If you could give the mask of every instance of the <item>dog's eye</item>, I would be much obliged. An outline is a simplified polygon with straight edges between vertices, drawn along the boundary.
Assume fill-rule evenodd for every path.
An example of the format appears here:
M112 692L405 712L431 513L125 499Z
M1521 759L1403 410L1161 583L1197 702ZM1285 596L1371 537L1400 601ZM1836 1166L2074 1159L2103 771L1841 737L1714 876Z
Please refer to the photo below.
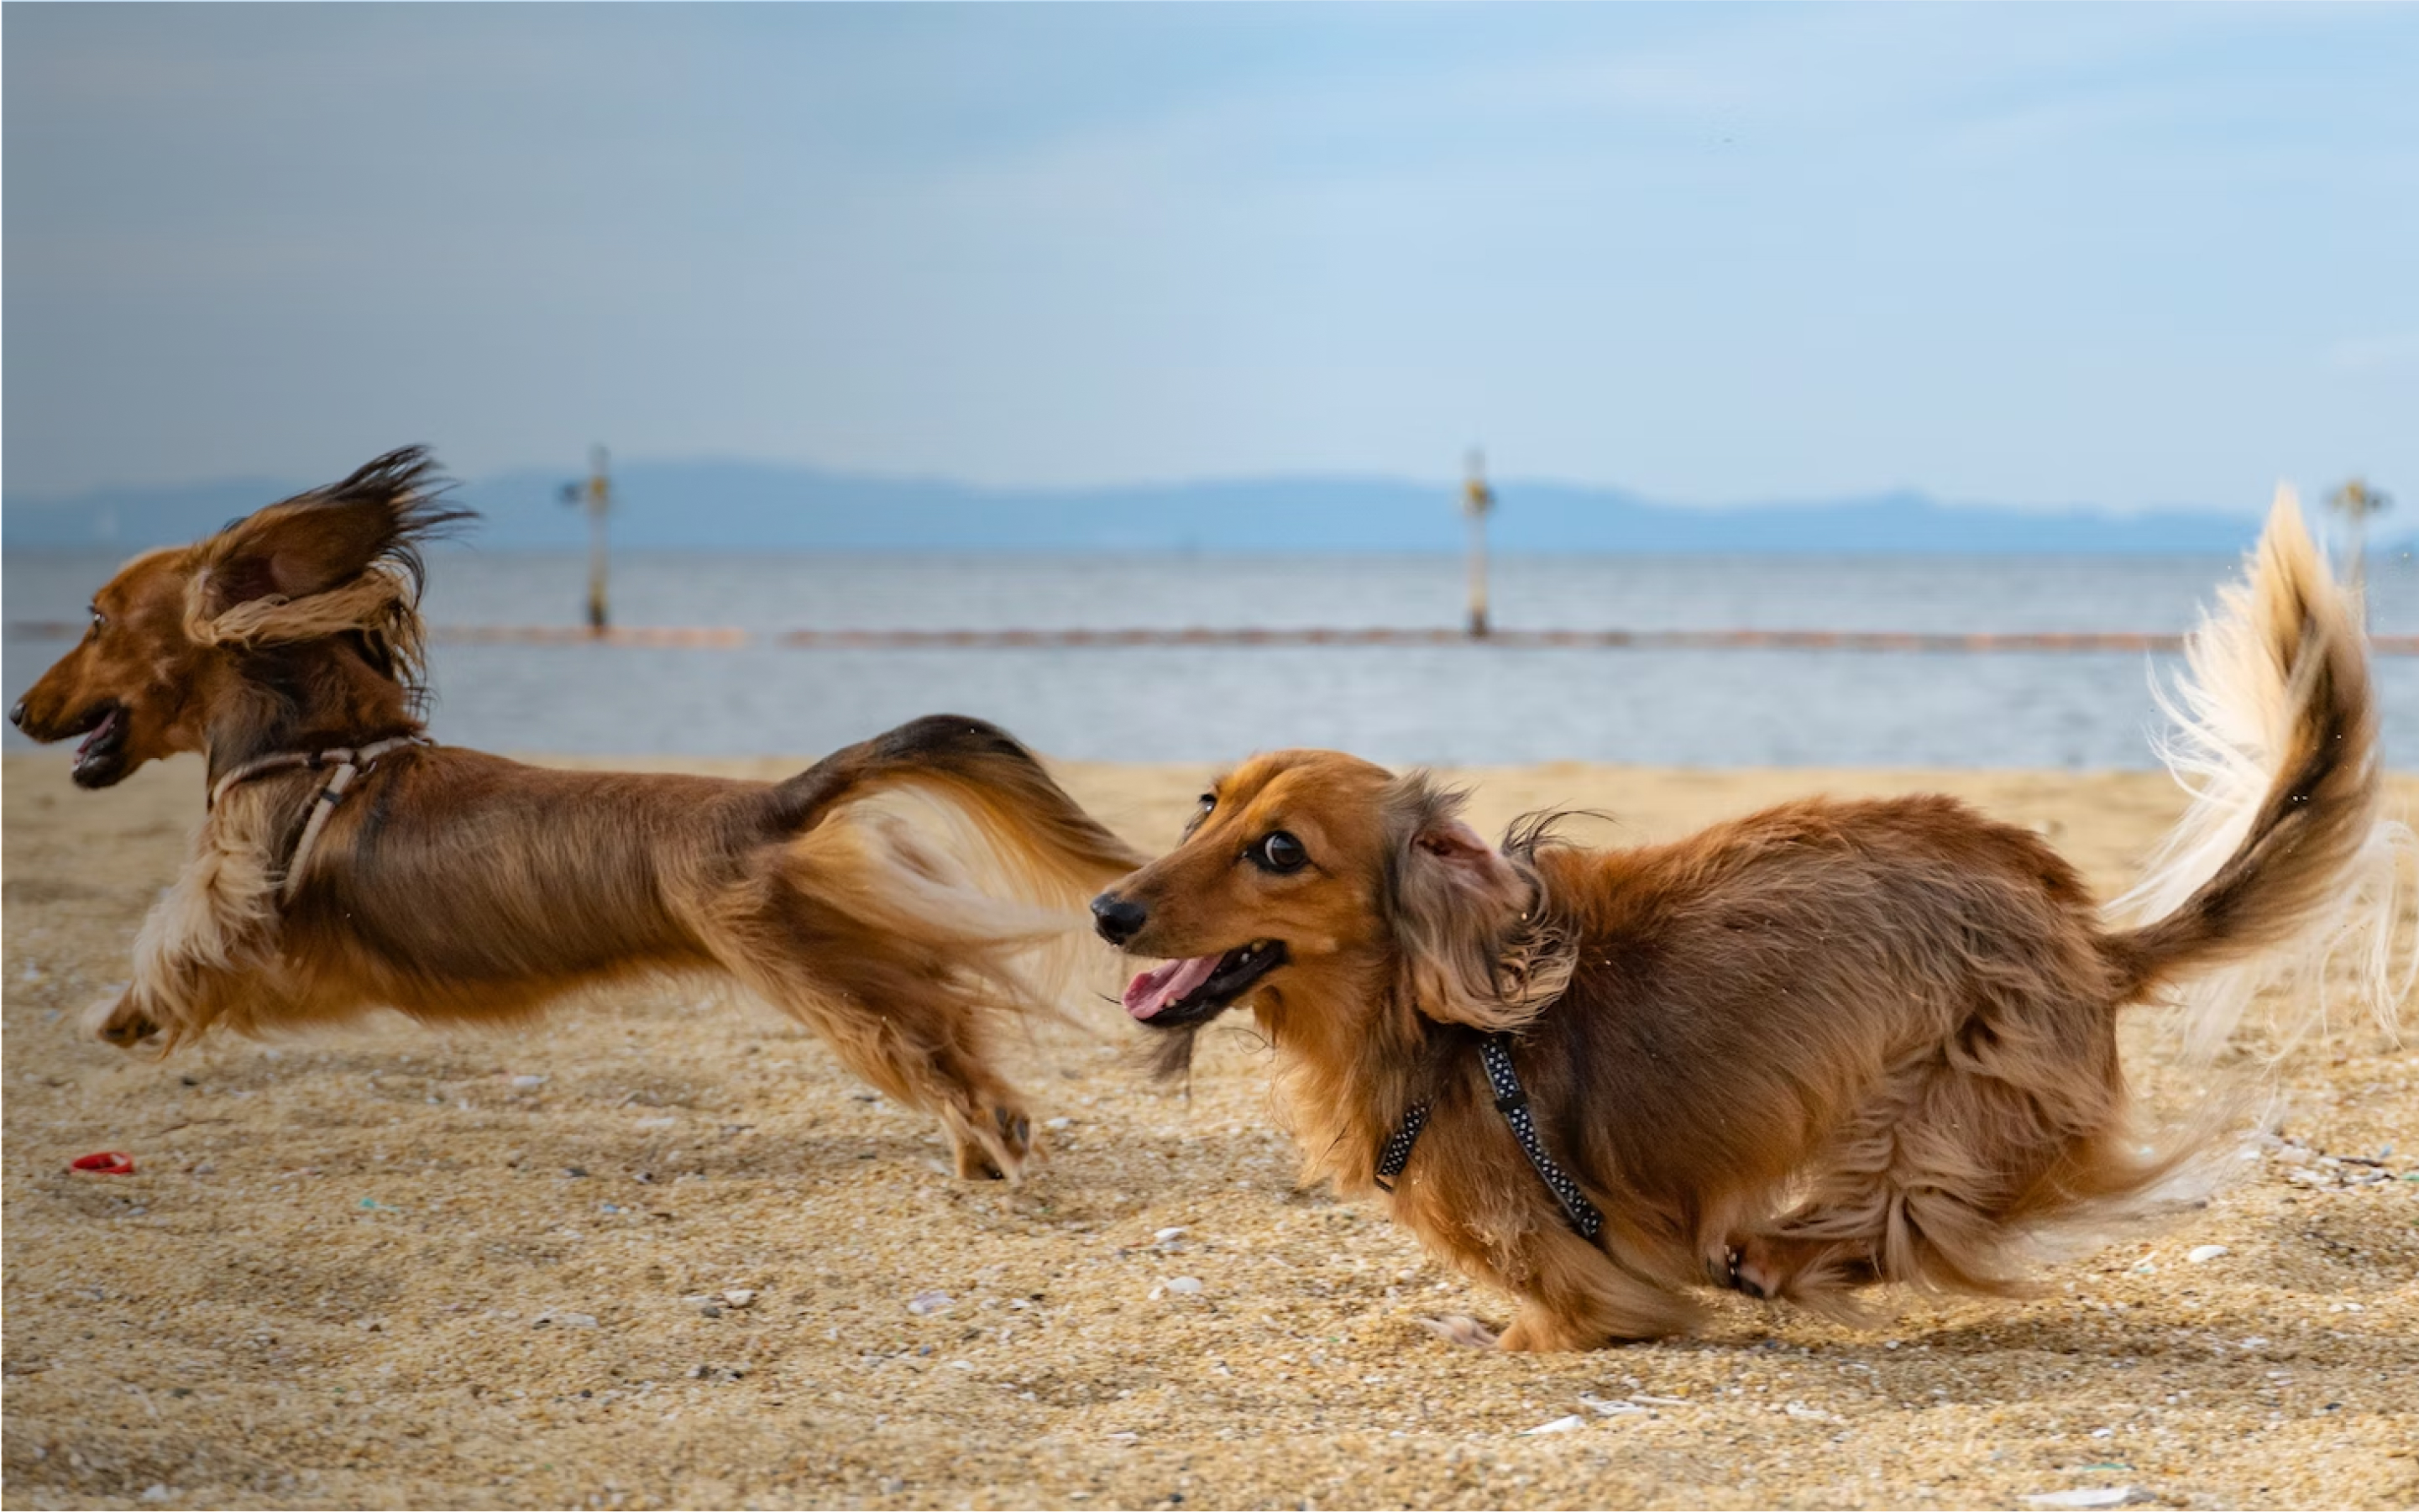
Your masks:
M90 628L93 633L98 633L105 629L109 623L106 616L96 608L89 609Z
M1264 838L1247 853L1255 862L1265 870L1279 873L1288 873L1301 870L1308 861L1307 852L1296 837L1286 831L1274 831Z

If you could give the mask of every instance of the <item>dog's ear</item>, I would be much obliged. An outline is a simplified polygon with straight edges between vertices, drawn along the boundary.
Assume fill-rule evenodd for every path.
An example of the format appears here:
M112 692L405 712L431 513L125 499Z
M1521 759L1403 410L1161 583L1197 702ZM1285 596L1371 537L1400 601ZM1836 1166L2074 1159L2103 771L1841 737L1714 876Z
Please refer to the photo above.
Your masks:
M1435 886L1454 889L1480 904L1518 903L1527 887L1509 859L1489 844L1466 822L1446 812L1412 831L1410 844L1422 859L1414 864Z
M1458 817L1464 795L1440 787L1428 775L1416 773L1394 782L1388 795L1389 865L1383 903L1401 952L1404 991L1413 1006L1428 1017L1492 1031L1513 1028L1528 1022L1552 995L1539 995L1531 965L1545 929L1533 879Z
M209 621L239 606L270 598L288 602L327 594L357 579L377 563L390 564L414 598L421 575L419 543L470 517L469 512L440 506L442 488L434 462L424 447L407 447L382 455L335 484L278 502L234 522L205 545L203 577L196 582L198 617Z

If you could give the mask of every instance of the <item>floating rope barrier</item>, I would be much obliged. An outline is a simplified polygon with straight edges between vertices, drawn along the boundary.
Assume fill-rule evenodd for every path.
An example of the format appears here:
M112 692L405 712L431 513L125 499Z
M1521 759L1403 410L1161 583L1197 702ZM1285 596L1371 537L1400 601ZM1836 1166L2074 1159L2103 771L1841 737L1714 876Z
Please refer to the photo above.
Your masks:
M742 647L751 640L750 633L739 627L716 626L534 626L465 625L431 627L430 638L439 642L468 644L503 644L525 643L571 645L594 644L624 646L719 649Z
M1933 633L1921 632L1790 630L1539 630L1495 628L1480 638L1454 628L1187 628L1159 629L954 630L792 630L775 635L776 644L805 649L939 649L1240 646L1492 646L1515 649L1754 649L1920 652L2173 652L2181 650L2185 638L2173 634L2077 632ZM2398 638L2419 651L2419 637Z
M731 649L760 643L806 650L1021 650L1224 647L1494 647L1506 649L1764 650L1944 654L2180 653L2188 639L2179 633L2098 631L1923 632L1867 630L1747 629L1579 630L1496 628L1482 636L1451 627L1279 628L809 629L754 631L733 626L613 626L597 631L582 626L450 625L431 627L429 639L439 643ZM10 637L32 640L74 640L85 632L83 622L17 621L7 625ZM2419 634L2372 635L2369 648L2377 656L2419 656Z

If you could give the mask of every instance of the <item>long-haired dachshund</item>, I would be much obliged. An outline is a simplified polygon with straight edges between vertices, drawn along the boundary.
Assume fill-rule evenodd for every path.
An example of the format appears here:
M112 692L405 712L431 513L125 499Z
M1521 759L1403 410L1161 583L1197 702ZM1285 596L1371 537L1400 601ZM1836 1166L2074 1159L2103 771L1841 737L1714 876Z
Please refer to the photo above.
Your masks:
M1686 1332L1701 1318L1687 1289L1710 1284L1855 1317L1854 1289L1887 1281L1976 1294L2016 1291L2027 1240L2091 1229L2158 1206L2161 1183L2213 1138L2215 1117L2152 1154L2130 1132L2116 1032L2119 1011L2199 978L2231 975L2197 1021L2220 1038L2261 976L2364 930L2392 934L2399 827L2381 820L2375 715L2361 628L2287 497L2272 514L2248 587L2196 638L2177 770L2195 776L2198 798L2148 882L2138 927L2106 923L2076 872L2039 839L1942 796L1791 803L1660 846L1596 852L1556 841L1547 822L1522 822L1495 848L1457 818L1458 795L1342 754L1294 750L1256 758L1215 784L1177 849L1094 901L1100 933L1130 953L1173 960L1136 978L1124 998L1132 1017L1171 1034L1165 1068L1180 1069L1199 1028L1245 1002L1275 1052L1307 1167L1350 1196L1377 1188L1433 1251L1520 1298L1502 1348L1554 1350ZM2382 944L2367 958L2380 1004L2391 1004Z
M87 633L11 711L16 725L42 742L81 735L72 779L95 789L175 751L206 755L210 804L181 875L138 933L132 980L100 1026L107 1040L182 1041L219 1026L249 1033L392 1006L425 1022L486 1022L524 1015L572 991L650 973L718 972L818 1030L855 1072L901 1101L939 1114L963 1176L1015 1176L1032 1146L1028 1113L989 1056L994 1011L1038 1005L1037 952L1091 892L1141 859L1081 811L1018 743L979 720L930 717L837 753L782 783L549 770L425 741L422 717L421 544L469 516L445 504L427 455L415 447L383 455L339 483L267 507L196 545L137 557L95 594Z

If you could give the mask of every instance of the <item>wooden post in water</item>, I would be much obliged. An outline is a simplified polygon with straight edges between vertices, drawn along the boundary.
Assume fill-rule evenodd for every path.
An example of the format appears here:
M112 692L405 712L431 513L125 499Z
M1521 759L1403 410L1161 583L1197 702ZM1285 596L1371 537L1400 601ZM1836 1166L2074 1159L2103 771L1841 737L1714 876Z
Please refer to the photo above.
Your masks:
M2391 496L2367 485L2364 479L2355 477L2331 494L2328 503L2345 517L2350 526L2350 540L2348 578L2362 609L2365 629L2367 617L2365 592L2365 535L2368 517L2383 512L2393 502Z
M1464 490L1464 512L1470 523L1469 550L1469 607L1468 634L1473 639L1485 639L1489 632L1487 566L1486 517L1494 508L1495 498L1485 478L1483 451L1473 448L1467 458L1468 475Z
M584 484L563 484L560 496L565 504L584 505L591 524L591 545L586 618L591 633L601 635L609 625L607 520L610 501L608 450L601 444L591 447L591 474Z

